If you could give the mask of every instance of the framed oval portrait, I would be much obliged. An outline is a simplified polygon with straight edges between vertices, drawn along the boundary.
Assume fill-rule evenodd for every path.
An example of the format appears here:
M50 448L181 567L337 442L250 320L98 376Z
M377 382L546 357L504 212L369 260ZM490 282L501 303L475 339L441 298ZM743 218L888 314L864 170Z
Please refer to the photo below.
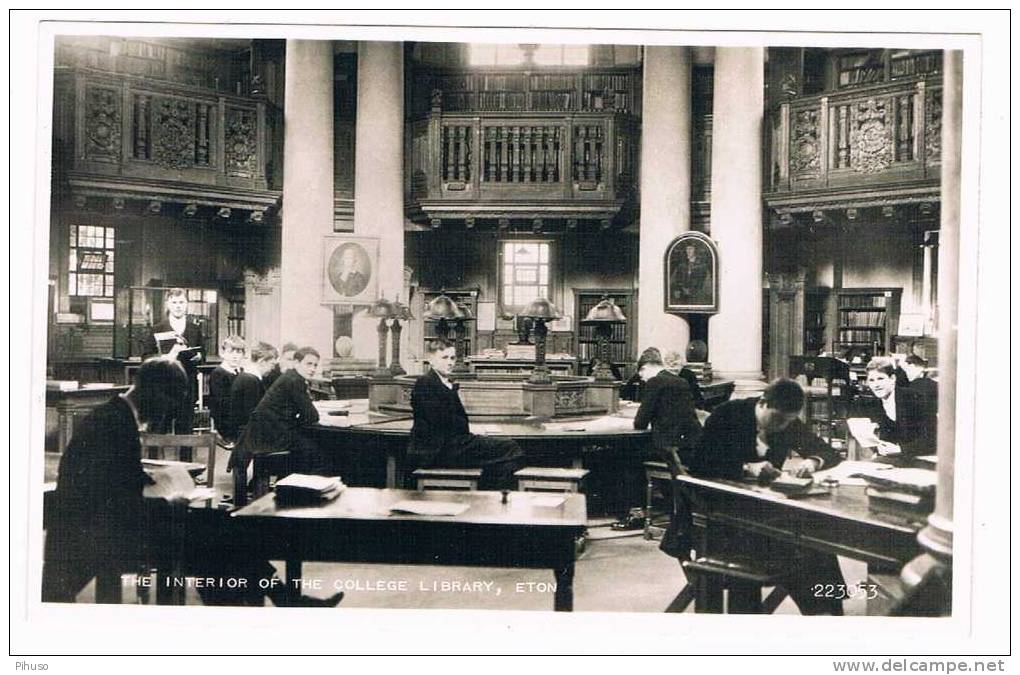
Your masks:
M664 311L671 313L695 313L710 314L718 312L718 251L713 240L701 232L689 231L675 238L667 248L664 257Z
M377 297L376 260L378 252L378 239L329 236L325 238L323 272L323 303L351 303L370 302Z

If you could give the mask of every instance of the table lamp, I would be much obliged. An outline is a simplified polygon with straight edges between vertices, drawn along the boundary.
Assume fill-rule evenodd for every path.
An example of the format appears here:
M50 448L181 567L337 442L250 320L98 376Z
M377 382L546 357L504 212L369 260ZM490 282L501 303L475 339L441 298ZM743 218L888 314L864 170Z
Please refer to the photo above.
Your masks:
M426 308L425 319L437 322L436 335L448 339L452 327L455 336L456 354L456 359L453 369L453 373L462 374L470 372L470 368L464 361L464 338L466 329L465 322L475 320L470 310L463 305L457 303L443 292L429 303Z
M529 378L529 382L542 384L551 382L550 372L546 364L546 341L548 330L546 322L562 318L562 314L552 302L544 298L538 298L530 303L519 315L532 320L534 324L535 346L535 366Z
M583 326L593 326L598 345L597 354L597 364L594 370L595 381L615 381L611 368L610 349L610 341L615 326L626 323L626 318L619 307L608 296L603 296L602 300L591 309L580 323Z
M366 311L366 316L379 319L378 330L379 341L378 364L377 368L373 373L373 377L382 378L388 378L392 376L391 372L386 363L386 344L389 327L386 321L396 316L397 309L392 302L384 298L379 298Z
M407 372L402 368L400 361L400 340L402 329L401 321L409 321L414 318L410 311L410 308L398 301L393 303L394 309L394 314L391 325L392 337L392 357L390 365L390 371L393 376L403 375Z

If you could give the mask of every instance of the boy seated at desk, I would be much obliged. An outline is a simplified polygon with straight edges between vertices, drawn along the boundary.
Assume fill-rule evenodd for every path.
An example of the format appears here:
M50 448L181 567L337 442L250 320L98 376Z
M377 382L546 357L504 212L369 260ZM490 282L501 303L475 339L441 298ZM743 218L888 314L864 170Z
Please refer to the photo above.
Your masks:
M244 341L240 336L230 335L222 340L220 344L220 354L222 361L209 375L208 381L209 395L209 411L216 429L225 440L233 440L229 415L231 387L235 378L241 370L245 347Z
M785 462L794 453L802 458L793 471L797 476L806 477L821 469L834 467L842 459L798 418L806 398L799 384L793 380L780 378L771 383L760 398L737 399L721 404L707 419L697 451L691 455L688 466L692 474L699 477L737 480L749 478L765 484L778 477ZM712 542L714 548L735 544L738 554L754 558L755 563L766 566L770 571L781 575L782 584L803 614L842 614L841 601L817 596L812 589L817 584L844 584L835 555L818 553L764 537L759 538L743 534L732 542Z
M178 406L187 389L188 379L181 364L160 357L142 363L131 389L98 407L81 422L61 459L50 527L46 534L41 598L45 602L74 602L78 593L94 577L106 573L119 574L141 570L165 556L165 542L158 533L169 531L182 517L187 498L173 495L165 499L144 497L144 488L153 482L141 465L140 430ZM278 606L336 606L343 594L323 600L300 595L277 580L265 591L258 581L274 578L275 571L267 562L246 560L227 546L218 546L214 537L184 550L184 568L190 577L243 580L243 585L204 584L198 588L204 604L261 605L267 595Z
M909 458L936 453L937 398L934 408L926 396L913 386L901 387L897 385L894 360L887 357L875 357L866 365L866 383L876 398L860 403L855 417L868 417L875 425L879 443L875 450L879 456Z
M310 474L323 474L325 469L325 460L315 442L307 432L319 422L319 414L312 402L309 383L318 368L320 357L318 351L311 347L304 347L297 350L294 355L295 365L293 369L283 372L259 400L239 437L235 451L231 457L230 466L232 471L245 471L252 455L261 453L288 452L288 471Z
M413 422L408 456L422 468L481 468L482 472L479 488L487 490L504 488L512 489L515 484L513 473L523 466L523 452L512 440L473 435L469 431L468 417L458 394L458 385L450 381L455 358L455 346L446 339L439 338L427 343L426 354L431 370L417 379L411 394Z
M272 345L259 341L250 351L249 358L242 371L236 377L231 387L229 402L229 421L231 438L238 439L247 426L252 414L269 388L265 383L265 377L275 367L277 360L277 350Z

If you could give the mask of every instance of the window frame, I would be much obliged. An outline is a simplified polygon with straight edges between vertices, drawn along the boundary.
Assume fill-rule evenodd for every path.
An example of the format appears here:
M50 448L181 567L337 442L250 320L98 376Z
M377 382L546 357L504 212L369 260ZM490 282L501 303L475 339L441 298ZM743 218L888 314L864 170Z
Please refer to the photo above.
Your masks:
M507 284L506 273L506 264L513 265L516 273L516 263L512 261L508 263L505 258L505 248L507 244L515 245L524 244L545 244L548 248L547 259L545 263L538 262L538 266L545 264L548 268L545 298L553 301L557 288L556 281L558 272L556 239L552 237L502 237L497 240L498 244L497 257L497 279L496 294L501 315L505 317L516 315L526 307L527 303L519 305L507 303L504 291ZM510 283L515 288L528 284ZM540 287L541 283L534 284Z
M106 225L88 225L75 223L68 225L67 236L68 246L66 260L68 268L65 279L69 298L115 298L116 241L116 227ZM103 283L102 291L98 293L90 292L81 292L80 277L85 274L101 275ZM104 258L104 269L98 271L85 269L81 267L84 254L102 254ZM84 228L97 228L101 231L103 247L91 245L82 245L83 232ZM96 233L86 233L87 236L95 237ZM75 260L72 266L72 254ZM71 233L72 228L74 232L73 239Z
M586 68L591 67L594 53L592 44L556 43L467 43L462 62L470 69L495 69L506 70L521 69L525 70L550 68L555 69ZM559 48L559 60L555 63L540 63L535 61L534 56L542 48ZM566 63L565 58L567 48L583 48L586 53L585 63ZM478 63L473 61L473 52L476 47L492 48L492 62ZM520 61L513 63L500 63L500 48L509 48L517 50L520 55Z

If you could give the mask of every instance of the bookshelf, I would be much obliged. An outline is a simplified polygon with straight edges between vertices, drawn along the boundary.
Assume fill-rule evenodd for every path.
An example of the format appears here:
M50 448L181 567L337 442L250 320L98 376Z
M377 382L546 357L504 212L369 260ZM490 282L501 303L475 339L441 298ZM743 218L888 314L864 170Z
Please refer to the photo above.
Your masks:
M902 288L864 288L852 289L848 288L837 291L837 320L834 344L836 352L844 356L859 357L862 362L874 356L891 353L891 337L897 333Z
M628 319L626 323L613 326L613 333L610 342L610 357L613 364L620 368L620 372L628 376L636 359L633 346L633 327L635 318L633 314L634 292L627 290L584 290L574 289L576 351L578 374L583 375L587 373L593 358L597 356L598 348L594 326L585 326L580 323L591 309L605 296L610 297Z
M465 356L473 353L477 346L477 322L479 289L471 289L436 291L426 290L422 292L423 303L421 311L423 316L425 307L438 296L444 293L455 302L468 308L475 320L465 321ZM420 353L425 355L425 343L438 336L436 330L438 325L437 321L423 319L423 336ZM450 337L453 338L452 323L451 323Z
M816 356L826 349L828 341L826 335L828 303L830 289L820 287L810 288L805 291L804 308L804 326L803 355Z

